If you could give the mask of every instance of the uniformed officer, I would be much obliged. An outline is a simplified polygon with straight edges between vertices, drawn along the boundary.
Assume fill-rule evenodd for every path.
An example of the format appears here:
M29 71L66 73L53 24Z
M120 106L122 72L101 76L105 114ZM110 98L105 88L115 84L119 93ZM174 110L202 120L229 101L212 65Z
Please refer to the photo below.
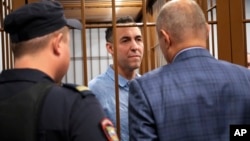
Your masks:
M24 93L31 93L35 95L37 93L47 93L45 97L42 101L42 105L38 113L38 117L35 115L29 115L38 120L38 139L42 141L91 141L118 140L113 124L105 116L99 103L92 93L86 87L74 85L64 84L60 83L68 68L70 60L70 53L69 45L70 41L69 28L81 29L81 23L77 20L65 18L61 4L55 1L48 1L50 0L28 4L14 11L7 16L4 21L4 29L10 36L11 42L11 46L14 56L14 68L9 70L2 71L0 75L0 107L8 104L7 109L12 106L12 112L3 108L0 109L0 126L3 125L9 130L1 128L0 139L15 140L26 140L15 136L24 130L29 130L25 126L32 125L29 121L29 117L17 117L17 115L23 115L24 111L20 112L19 108L28 103L33 103L28 100L18 98L18 103L9 104L11 97L16 97ZM24 127L17 127L13 129L3 120L8 120L14 123L22 124L20 122L24 123ZM47 84L46 89L41 85L40 87L36 84ZM7 118L3 118L7 113L13 114ZM26 138L24 134L19 135ZM14 107L11 105L19 105ZM27 106L27 109L32 107ZM3 131L6 135L4 137Z

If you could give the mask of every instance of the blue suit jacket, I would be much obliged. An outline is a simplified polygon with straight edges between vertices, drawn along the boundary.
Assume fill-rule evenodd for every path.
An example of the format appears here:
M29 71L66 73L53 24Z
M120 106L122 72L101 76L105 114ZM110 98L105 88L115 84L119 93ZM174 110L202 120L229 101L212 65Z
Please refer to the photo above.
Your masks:
M129 117L130 141L151 141L155 140L166 141L229 141L229 130L231 124L250 124L250 70L240 66L223 61L219 61L212 57L206 49L199 48L188 50L183 52L176 57L173 63L166 65L148 73L134 80L130 83L129 108Z

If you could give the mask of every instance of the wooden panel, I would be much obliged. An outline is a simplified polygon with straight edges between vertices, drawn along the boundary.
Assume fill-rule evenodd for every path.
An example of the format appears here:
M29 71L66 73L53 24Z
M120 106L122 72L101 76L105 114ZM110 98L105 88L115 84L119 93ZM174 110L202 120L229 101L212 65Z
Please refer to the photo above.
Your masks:
M24 5L25 5L25 0L12 0L12 9L14 10Z
M86 18L85 18L87 23L107 23L107 22L111 23L112 21L112 4L111 0L86 0L84 1L85 9L85 13ZM120 0L115 2L116 12L116 17L120 17L122 16L129 15L136 19L140 13L142 8L142 0ZM81 19L81 5L80 0L72 0L74 1L68 0L60 0L60 1L65 9L65 13L66 17L73 18Z
M88 23L104 23L111 22L112 20L112 9L108 8L87 8L85 9L86 21ZM117 17L129 15L135 18L137 17L137 13L139 13L141 9L141 8L136 7L130 8L124 7L120 7L122 8L116 8L117 13ZM72 18L81 19L81 9L73 9L75 10L69 9L65 9L65 13L66 17Z
M102 23L111 22L112 20L112 4L111 0L84 0L85 11L86 21L88 23ZM136 19L140 13L141 11L142 4L142 0L120 0L116 2L116 11L117 17L128 15L129 15ZM65 13L66 17L71 18L81 19L82 18L81 13L81 6L82 8L81 0L57 0L62 4L65 9ZM26 0L12 0L13 2L13 9L15 9L23 5L24 5ZM28 2L29 3L38 1L40 0L27 0Z
M242 1L240 1L230 0L230 12L231 22L230 20L231 26L231 33L232 41L231 39L232 45L232 62L243 66L247 66L247 62L246 58L247 50L245 42L246 36L245 38L244 31L244 27L243 18L244 20L243 13L243 6Z
M224 60L231 62L232 61L232 57L231 41L230 23L230 12L229 5L230 1L226 0L218 0L217 3L217 23L218 41L218 58Z

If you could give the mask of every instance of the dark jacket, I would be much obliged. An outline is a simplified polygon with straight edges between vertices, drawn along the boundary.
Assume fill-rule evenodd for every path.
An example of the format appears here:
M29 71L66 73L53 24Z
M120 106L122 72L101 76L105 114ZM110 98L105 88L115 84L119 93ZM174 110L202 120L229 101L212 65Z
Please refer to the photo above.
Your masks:
M64 85L60 86L54 83L52 79L41 71L29 69L14 69L3 71L0 75L0 100L10 97L23 91L29 88L35 84L39 82L45 82L54 84L45 98L43 102L43 106L41 108L38 125L38 136L40 141L86 141L102 141L107 140L105 136L104 132L101 126L102 120L106 118L99 103L91 91L85 91L81 92L76 89L74 85Z

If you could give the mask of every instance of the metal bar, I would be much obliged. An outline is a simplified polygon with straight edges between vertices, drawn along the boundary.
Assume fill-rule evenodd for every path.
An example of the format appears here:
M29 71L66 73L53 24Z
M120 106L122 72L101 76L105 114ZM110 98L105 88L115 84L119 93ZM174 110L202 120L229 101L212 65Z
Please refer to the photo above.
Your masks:
M83 66L82 70L84 70L83 75L84 85L86 85L87 87L88 81L88 77L87 73L88 75L87 64L87 56L86 41L86 26L85 22L86 24L85 9L85 0L81 0L81 6L82 26L83 26L82 33L82 48L83 62L82 60L83 64L82 66Z
M212 54L215 55L215 41L214 37L215 39L214 34L215 36L214 29L214 23L213 25L212 23L211 28L212 32L211 30L212 36L211 35L212 39L211 38L212 42ZM215 9L211 8L210 14L212 22L214 20L213 11ZM216 7L216 3L215 5L212 7ZM212 6L212 1L210 1L211 3Z
M14 66L14 59L12 51L10 48L10 47L9 45L10 53L9 51L10 55L10 58L11 68L15 67ZM9 14L12 10L13 12L13 5L12 0L9 0ZM7 41L10 42L10 39ZM9 39L9 36L8 37Z
M154 46L155 46L157 39L158 38L154 35L157 35L157 33L155 29L156 29L154 25L153 27L148 27L147 25L147 29L150 34L149 36L148 34L147 41L149 41L148 43L148 47L150 55L149 55L148 59L150 60L149 69L149 70L153 70L152 69L156 68L156 62L155 64L156 58L156 54ZM147 15L147 21L155 21L154 17L152 16L154 15L148 14Z
M91 8L110 8L113 6L109 3L111 2L107 2L93 3L92 4L87 2L86 1L85 6L86 9ZM81 8L81 4L79 3L74 3L70 2L70 3L63 2L62 4L64 8L68 8L72 9L72 8L76 9L80 9ZM141 7L142 5L141 3L135 2L132 2L128 3L124 3L116 5L115 7Z
M150 53L148 50L147 34L147 23L146 25L147 21L147 17L146 4L146 0L142 0L142 9L143 15L142 13L143 19L143 32L144 30L143 35L143 37L144 41L143 39L144 45L144 57L143 57L145 64L144 62L144 67L145 69L143 73L147 72L149 69L149 65L147 64L151 63L149 61L149 57L147 57L151 54Z
M90 52L90 56L93 56L93 52L92 43L92 32L90 28L89 31L89 42ZM91 73L90 71L91 74L91 79L93 76L93 59L88 60L92 62L90 63Z
M212 46L211 44L212 48L212 53L214 57L215 55L215 41L214 37L215 39L214 34L215 36L214 29L214 24L212 24L211 27L211 36L212 40L211 38Z
M120 139L121 139L120 124L120 110L119 106L120 108L119 94L118 77L117 56L117 42L116 27L117 27L116 24L116 13L115 0L112 0L112 18L113 32L112 30L113 34L114 48L114 56L113 61L114 69L115 75L114 73L115 81L115 92L116 96L115 94L116 106L116 120L117 134L119 138Z
M101 73L101 46L100 39L101 41L100 37L101 39L100 34L100 28L96 29L98 30L97 34L98 32L98 61L99 59L98 67L99 65L98 69L99 67L99 73Z
M10 67L10 63L8 62L10 62L9 58L10 58L9 50L9 46L8 39L9 41L8 36L6 33L6 39L5 37L6 40L5 41L6 45L5 43L6 47L5 50L6 48L6 61L7 59L6 64L8 70ZM6 16L8 12L8 7L9 9L7 2L7 0L5 2L5 7L4 11L6 12L4 12Z
M4 54L5 50L4 47L5 49L4 42L5 42L4 39L4 29L1 27L0 26L1 32L0 30L1 34L1 39L2 43L1 41L2 53L2 67L4 71L5 67L5 52ZM0 2L0 14L1 12L0 16L0 20L1 24L0 25L3 26L3 5L4 7L3 2L2 0Z
M75 52L75 29L72 29L72 45L73 43L72 49L73 47L72 52L73 56L71 56L73 65L73 79L75 84L76 82L76 64L75 55L76 57Z
M111 27L114 25L110 24L86 24L86 28L104 28ZM122 24L120 23L115 25L117 26L115 27L143 27L144 25L144 23L128 24L130 23L126 24ZM146 23L146 26L155 26L155 23L151 23L150 22Z

